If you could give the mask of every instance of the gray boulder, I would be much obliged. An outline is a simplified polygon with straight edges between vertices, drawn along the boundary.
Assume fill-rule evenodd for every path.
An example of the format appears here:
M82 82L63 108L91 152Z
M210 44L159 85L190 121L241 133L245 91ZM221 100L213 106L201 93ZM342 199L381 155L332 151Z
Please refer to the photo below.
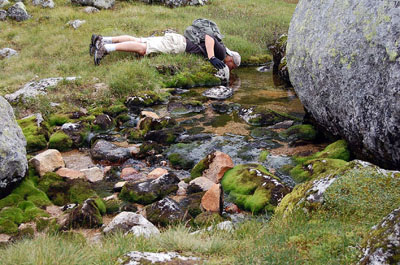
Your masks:
M72 3L84 6L93 6L100 9L109 9L113 7L115 3L115 0L71 0Z
M0 0L0 8L2 8L10 3L9 2L8 0L7 0Z
M153 235L157 235L160 234L159 230L150 222L145 218L142 215L131 212L121 212L104 228L103 232L107 234L112 233L119 231L126 233L131 233L136 236L140 236L149 237Z
M13 56L19 55L17 54L19 53L15 50L10 48L4 48L0 50L0 59L9 58ZM3 13L0 13L0 17L1 15Z
M198 5L203 5L207 3L209 1L207 0L140 0L143 2L150 4L159 4L174 8L175 7L185 6L189 5L193 6Z
M26 141L21 129L18 125L15 119L13 109L5 99L0 96L0 173L0 198L1 198L7 195L9 190L13 188L15 184L16 184L23 179L26 173L28 165L25 146L26 146Z
M32 0L32 4L36 6L38 6L38 5L43 7L44 8L54 8L55 6L54 1L52 0Z
M131 157L131 153L129 148L120 147L110 142L108 142L104 140L97 140L90 151L92 159L100 161L104 161L114 163L122 162L126 160Z
M373 227L370 233L367 238L366 243L363 247L363 255L358 265L377 264L399 264L400 260L400 207L392 212L387 216L377 225Z
M6 20L7 16L7 11L3 10L0 10L0 21L2 21Z
M382 166L395 168L400 166L400 95L399 91L400 83L400 65L398 43L398 37L400 33L400 12L397 1L383 1L365 0L344 2L331 0L326 1L308 0L302 0L298 4L290 25L287 47L287 62L291 81L300 99L309 113L313 116L318 123L334 134L345 138L356 155L365 159L372 160Z
M22 2L18 2L12 6L7 10L8 14L8 17L19 22L29 19L31 17L28 13L26 9L24 4Z
M38 81L33 81L26 84L21 88L15 92L14 93L5 95L5 98L10 102L15 102L19 100L20 99L25 100L29 98L33 98L39 95L43 95L47 94L47 88L57 86L57 85L60 81L64 80L64 78L58 77L56 78L50 78L42 79ZM68 81L72 81L76 80L76 77L66 77L65 80Z

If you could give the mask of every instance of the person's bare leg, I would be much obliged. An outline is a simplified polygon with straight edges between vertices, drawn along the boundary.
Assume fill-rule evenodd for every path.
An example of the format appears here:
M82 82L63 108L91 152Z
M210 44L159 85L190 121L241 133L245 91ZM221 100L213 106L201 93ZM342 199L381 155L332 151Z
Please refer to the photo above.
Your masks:
M112 43L118 43L134 41L135 42L141 42L140 39L140 38L135 37L127 35L123 35L119 36L111 37Z
M126 41L121 43L115 44L115 50L117 51L134 52L142 56L146 54L147 44L145 43L133 41Z

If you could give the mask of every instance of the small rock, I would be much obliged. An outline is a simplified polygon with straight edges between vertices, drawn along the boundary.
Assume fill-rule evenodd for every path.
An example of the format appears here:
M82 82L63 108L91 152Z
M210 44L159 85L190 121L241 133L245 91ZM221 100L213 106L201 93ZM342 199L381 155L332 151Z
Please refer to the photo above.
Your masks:
M83 9L83 12L90 14L93 13L98 13L100 10L98 8L90 6L86 7Z
M56 78L50 78L42 79L38 81L33 81L26 84L21 88L15 92L4 96L7 100L11 102L15 102L19 100L21 98L24 100L35 97L39 95L43 95L47 94L47 88L50 87L55 87L60 81L64 80L69 82L78 79L75 77L68 77L64 78L58 77Z
M9 242L11 238L11 236L6 234L0 234L0 246L5 245L8 243L9 243Z
M147 178L151 179L155 179L160 177L166 174L168 174L168 170L161 168L157 168L155 169L147 175Z
M9 58L13 56L17 56L18 54L19 53L15 50L10 48L4 48L0 50L0 59ZM1 12L0 15L2 14ZM1 18L0 20L2 20Z
M141 114L141 116L146 117L148 117L154 119L160 119L160 118L155 112L147 111L142 111Z
M287 120L280 122L271 126L268 126L267 129L287 129L292 126L293 126L294 122L293 120Z
M25 6L22 2L18 2L12 6L7 10L8 14L8 17L19 22L32 18L31 17L26 10Z
M190 257L182 256L175 252L162 253L164 252L159 253L143 252L134 251L126 254L123 259L124 261L127 260L130 262L125 264L133 264L131 265L140 264L172 264L187 265L191 265L200 264L200 258L194 257ZM120 261L122 262L122 258Z
M218 230L230 232L233 231L234 227L232 222L230 221L223 221L225 222L218 223L215 228ZM215 226L210 226L206 229L209 231L212 231L214 227Z
M32 4L36 6L39 5L43 7L44 8L54 8L55 6L54 2L52 1L54 0L32 0Z
M230 204L226 206L224 210L226 210L224 211L231 214L235 214L240 213L240 209L239 208L236 204L230 203Z
M83 204L79 206L70 212L63 227L67 229L74 228L95 228L100 227L103 223L101 215L99 210L94 200L92 199L88 199L83 202Z
M187 193L188 184L183 181L182 181L178 183L178 190L176 194L178 196L185 196Z
M120 192L125 184L128 182L126 181L120 181L122 182L117 182L114 186L113 190L116 192Z
M104 228L103 232L107 234L107 233L111 233L119 231L125 232L125 234L132 233L136 236L140 236L149 237L153 235L157 235L161 233L154 225L141 215L131 212L121 212Z
M0 21L5 21L7 17L7 11L3 10L0 9Z
M82 172L87 180L92 183L100 181L104 179L104 175L102 170L100 168L96 167L93 167L88 169L83 169L79 171Z
M202 198L201 203L202 208L206 211L220 213L222 209L222 196L221 185L219 184L214 184L204 195Z
M134 145L126 147L129 149L131 155L134 156L140 153L140 145Z
M209 89L204 92L203 91L203 96L204 96L211 99L222 100L226 99L232 96L233 94L233 89L228 87L222 86L218 86Z
M37 155L30 160L30 163L34 166L36 170L39 174L41 176L48 172L52 172L60 168L65 167L65 164L60 152L57 150L53 149L49 149L45 151L44 152Z
M120 177L123 179L131 178L138 175L140 173L137 170L131 167L127 167L122 169Z
M66 168L61 168L56 171L56 173L60 176L69 179L85 178L85 174L77 170Z
M97 125L103 130L105 130L111 128L113 125L113 121L110 117L110 116L106 114L102 114L97 116L93 123L96 125Z
M77 20L68 21L67 24L67 25L71 26L75 29L79 28L81 26L85 23L87 22L85 20L81 20L77 19Z
M175 224L186 220L187 216L184 211L176 201L170 198L165 198L152 204L146 207L146 215L149 221L159 226L165 226Z
M97 140L93 146L90 151L91 155L94 160L103 161L114 163L121 163L131 157L131 153L129 149L127 148L120 147L110 142L108 142L104 140Z
M0 0L0 8L2 8L8 5L9 3L9 1L7 0Z
M188 191L190 193L194 193L204 191L208 191L215 183L211 180L209 178L203 177L199 177L189 182Z

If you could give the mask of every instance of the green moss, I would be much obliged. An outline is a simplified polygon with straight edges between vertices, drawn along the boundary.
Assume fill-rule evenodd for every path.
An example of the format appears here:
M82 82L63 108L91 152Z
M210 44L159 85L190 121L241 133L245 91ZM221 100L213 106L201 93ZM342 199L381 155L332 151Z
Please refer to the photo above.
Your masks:
M128 109L125 105L121 104L115 104L117 105L113 105L104 110L104 114L105 113L113 117L115 117L122 113L127 112L128 110Z
M37 121L35 115L30 118L19 120L17 121L22 130L27 142L27 144L26 148L28 153L39 151L46 148L47 146L47 140L49 136L48 132L48 128L46 127L44 122L42 122L42 126L39 128L37 125Z
M36 206L41 207L49 205L51 205L51 203L46 194L41 190L36 187L34 182L31 178L26 178L11 194L15 194L26 200L30 201L36 205Z
M350 157L350 152L348 149L347 142L344 140L339 140L329 145L322 151L317 153L315 157L318 158L325 158L340 159L345 161L349 161Z
M117 199L115 199L111 200L105 201L106 211L107 214L113 214L119 212L119 210L122 205L122 201Z
M168 158L172 166L176 168L187 169L185 170L192 168L194 163L194 162L183 157L179 154L177 153L173 153L169 155Z
M64 181L62 177L57 174L53 172L48 172L42 177L40 179L37 187L41 190L47 193L50 187L53 183L57 183L60 182L64 183Z
M8 219L2 218L0 216L0 234L3 233L12 235L18 232L18 225L12 221Z
M202 227L207 227L211 225L217 224L225 220L217 213L208 212L204 212L196 216L193 223L197 226Z
M5 208L0 211L0 219L7 219L13 222L18 225L24 221L24 211L16 207L8 207L10 208Z
M100 198L94 198L95 203L97 207L98 208L101 215L104 215L107 211L106 205L105 205L104 201Z
M304 182L305 181L310 180L328 171L334 170L343 167L348 163L346 161L338 159L332 159L326 158L328 159L316 159L307 161L307 163L297 165L289 172L291 177L298 183Z
M67 115L61 114L54 114L49 117L49 122L50 126L61 126L66 123L70 121L69 117Z
M279 192L276 190L276 185L269 181L265 183L264 177L256 173L258 171L267 176L278 181L278 178L267 171L263 166L254 164L249 164L245 165L238 165L226 172L221 182L224 191L228 193L239 207L257 213L265 211L273 211L277 203L277 202L273 200L271 192ZM282 185L281 186L282 189L278 191L286 195L290 190Z
M11 206L16 205L19 203L17 202L23 201L23 197L22 197L18 194L13 193L0 200L0 209Z
M261 151L261 152L258 159L259 162L265 162L269 154L269 152L265 150Z
M264 54L262 55L250 56L247 60L243 62L243 65L259 65L267 63L272 61L272 55L268 54Z
M317 136L317 132L312 125L308 124L303 124L299 125L295 125L289 128L285 131L282 134L284 138L288 138L290 140L303 140L310 141L315 140L316 136Z
M59 131L51 135L49 142L49 148L54 149L56 149L60 151L66 151L72 148L73 142L68 135L61 131Z
M207 164L208 159L206 158L204 158L195 165L191 171L191 178L185 179L185 182L189 182L194 179L198 177L202 176L203 171L209 168L209 164Z
M96 197L97 195L94 190L92 190L89 183L83 180L74 180L69 190L68 191L69 198L69 202L74 203L81 203L87 199L91 197Z
M204 72L200 71L195 73L185 72L181 72L173 76L169 80L164 83L165 87L169 87L190 88L200 86L212 86L221 84L221 80L219 78L215 77L213 73L212 73L208 71L213 71L208 69L208 70Z

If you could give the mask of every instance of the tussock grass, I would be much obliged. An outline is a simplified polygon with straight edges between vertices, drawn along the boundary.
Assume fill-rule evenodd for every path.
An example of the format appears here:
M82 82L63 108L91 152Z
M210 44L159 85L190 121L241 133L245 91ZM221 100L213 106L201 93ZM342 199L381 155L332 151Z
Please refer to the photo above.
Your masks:
M81 98L90 98L93 91L92 85L98 81L111 85L112 89L103 95L94 96L90 103L110 97L120 97L137 90L158 90L163 87L164 79L154 69L154 65L165 63L182 66L189 71L196 72L208 63L199 57L195 58L186 55L166 55L147 58L139 58L131 54L123 53L115 53L105 58L99 67L95 67L88 53L89 42L92 33L110 36L125 34L137 36L161 35L165 29L174 29L180 34L197 17L205 17L216 21L226 37L224 41L228 47L241 53L244 63L252 56L259 56L267 54L267 44L272 42L275 36L287 31L290 19L296 4L278 0L251 0L247 1L235 0L215 0L203 7L188 7L171 9L163 6L149 5L134 1L127 2L117 1L113 10L104 10L95 14L87 14L82 11L84 7L73 5L68 0L55 0L56 6L53 10L33 6L28 0L26 4L28 12L32 15L32 19L19 23L9 20L0 23L0 48L9 47L19 51L19 56L0 61L0 95L12 92L30 80L51 77L81 76L80 85L68 88L68 97L56 92L50 93L49 97L60 102L67 101L67 106L83 104ZM66 25L67 21L74 19L87 20L77 31Z

